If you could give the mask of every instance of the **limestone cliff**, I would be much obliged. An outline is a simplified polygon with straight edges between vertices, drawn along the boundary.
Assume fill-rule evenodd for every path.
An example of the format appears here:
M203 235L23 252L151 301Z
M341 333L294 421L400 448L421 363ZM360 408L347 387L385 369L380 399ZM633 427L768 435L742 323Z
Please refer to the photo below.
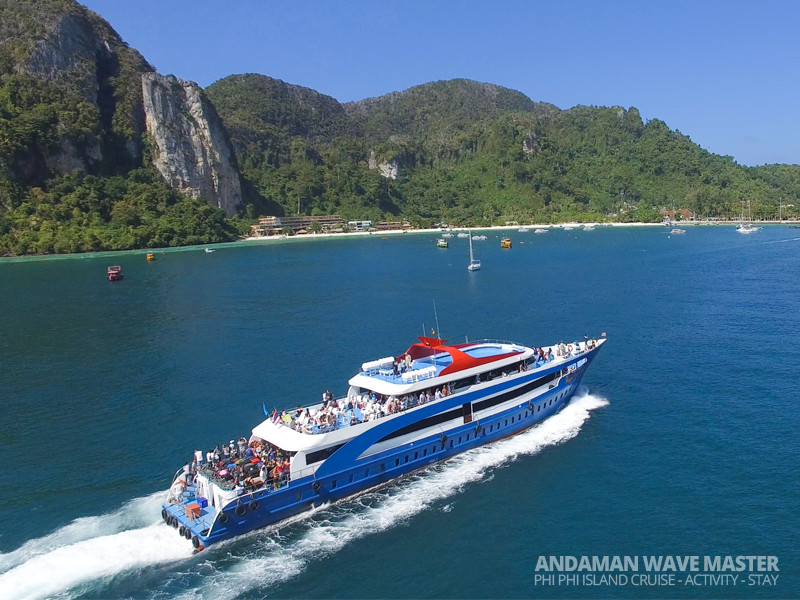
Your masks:
M36 102L42 104L40 111L52 110L53 115L47 123L39 123L36 140L25 152L20 152L6 161L25 184L40 185L51 174L60 175L80 170L95 174L115 169L119 164L124 169L141 161L141 136L144 131L144 117L141 105L140 73L154 70L135 50L127 46L103 19L76 3L35 0L0 0L0 74L18 77L14 85L28 84L36 93L13 98L18 108L26 109ZM59 99L63 105L52 107Z
M222 209L227 216L235 215L242 203L240 180L232 156L232 152L222 124L214 108L197 85L172 76L163 76L157 73L144 73L142 77L143 102L147 132L153 143L153 161L155 166L169 184L183 193L196 198L201 197Z

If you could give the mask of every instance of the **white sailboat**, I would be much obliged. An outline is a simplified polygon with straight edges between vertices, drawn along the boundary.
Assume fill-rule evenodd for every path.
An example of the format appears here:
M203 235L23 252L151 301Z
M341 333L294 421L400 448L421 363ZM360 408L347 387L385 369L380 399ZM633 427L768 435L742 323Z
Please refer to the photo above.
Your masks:
M481 267L481 261L474 258L472 242L472 237L470 234L469 238L470 262L468 266L468 270L473 271L478 271Z
M741 216L742 223L738 226L736 231L743 234L749 234L757 231L761 228L755 226L750 223L744 223L744 205L742 205L742 218ZM748 199L747 203L748 207L748 220L751 220L750 202Z

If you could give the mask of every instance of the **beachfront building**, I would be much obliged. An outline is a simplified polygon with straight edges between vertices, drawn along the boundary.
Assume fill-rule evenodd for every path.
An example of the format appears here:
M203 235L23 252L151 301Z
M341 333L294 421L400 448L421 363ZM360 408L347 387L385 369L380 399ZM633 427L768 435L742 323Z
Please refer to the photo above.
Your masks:
M272 216L260 217L257 225L251 225L251 236L256 237L261 237L273 235L282 234L285 228L290 229L293 234L317 229L324 232L339 231L342 229L343 221L341 217L337 215L317 215L313 216L304 216L282 217Z
M675 209L671 210L663 209L659 211L661 215L664 220L668 220L672 222L680 220L687 221L691 220L695 220L695 214L691 210L687 209Z
M375 224L375 229L379 231L406 230L411 228L410 222L403 220L405 221L381 221Z
M373 228L371 220L360 220L358 221L348 221L347 225L350 231L368 231Z

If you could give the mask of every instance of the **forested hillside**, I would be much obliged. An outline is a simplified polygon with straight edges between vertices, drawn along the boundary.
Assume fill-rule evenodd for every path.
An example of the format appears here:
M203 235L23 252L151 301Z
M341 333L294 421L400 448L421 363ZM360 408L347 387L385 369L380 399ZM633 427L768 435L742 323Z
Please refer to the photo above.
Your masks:
M102 18L71 0L0 0L0 255L43 254L177 245L234 239L235 231L220 212L206 202L188 198L174 191L151 165L142 104L142 75L153 70L138 52L128 47Z
M494 85L463 80L430 83L378 98L340 105L331 98L260 75L228 77L207 89L231 134L243 174L252 187L259 208L286 214L339 213L348 218L394 219L401 216L423 226L440 221L461 225L489 225L511 220L545 222L575 220L657 221L660 208L688 208L701 217L729 217L739 215L742 200L751 200L755 217L777 217L781 199L796 198L800 192L800 169L795 164L752 168L737 165L731 158L711 154L656 119L644 123L636 109L579 106L565 111L546 103L534 102L521 93Z
M378 97L345 104L312 90L256 74L229 76L200 91L191 83L162 77L100 17L71 0L0 0L0 255L60 253L204 243L233 239L260 215L339 214L347 219L406 220L423 227L440 221L456 225L569 221L658 221L660 208L687 208L701 217L731 217L740 214L742 200L750 200L754 218L777 218L781 203L795 216L800 208L800 169L797 165L739 166L729 157L713 155L658 119L643 122L636 108L579 106L566 110L499 86L462 79L433 82ZM201 153L231 158L223 173L230 192L227 201L212 184L221 178L194 162L195 135L213 125L218 114L218 134ZM193 174L201 172L207 177L198 184Z

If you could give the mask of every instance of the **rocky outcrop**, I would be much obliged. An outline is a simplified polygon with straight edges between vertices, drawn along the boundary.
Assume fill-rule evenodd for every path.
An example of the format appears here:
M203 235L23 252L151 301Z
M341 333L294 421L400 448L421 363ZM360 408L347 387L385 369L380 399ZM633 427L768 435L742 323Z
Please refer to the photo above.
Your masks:
M242 203L242 196L239 175L234 163L232 151L223 126L214 108L197 85L172 76L163 76L156 73L147 73L142 76L143 100L147 132L153 143L153 164L172 187L189 196L203 199L222 209L228 217L235 215Z
M368 168L371 170L376 170L385 178L396 180L399 174L399 163L394 159L390 161L383 161L379 163L377 161L376 155L374 150L371 150L368 162Z

